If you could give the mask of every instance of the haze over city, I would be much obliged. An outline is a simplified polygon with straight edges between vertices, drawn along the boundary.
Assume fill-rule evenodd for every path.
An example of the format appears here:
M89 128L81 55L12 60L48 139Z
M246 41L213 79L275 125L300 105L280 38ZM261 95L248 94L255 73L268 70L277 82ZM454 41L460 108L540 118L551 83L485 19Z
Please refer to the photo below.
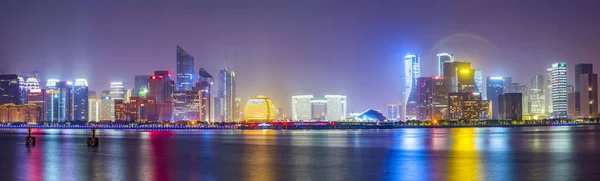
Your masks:
M597 63L597 49L600 45L600 26L597 22L600 12L588 1L573 2L553 0L545 1L541 7L539 2L506 1L500 2L465 1L427 1L409 2L387 1L376 2L364 1L310 1L294 2L272 1L201 1L109 1L103 2L63 1L57 2L35 1L4 1L0 3L0 67L5 73L27 74L37 68L43 80L54 78L63 80L88 79L90 90L100 91L107 90L111 81L122 81L129 87L133 86L133 75L150 74L156 70L169 70L175 73L176 45L180 45L195 58L195 70L203 68L213 75L226 66L236 70L238 95L245 101L256 95L267 95L289 115L290 96L300 94L313 94L317 96L328 94L348 95L348 112L360 112L370 108L383 110L386 103L400 103L402 59L406 53L421 55L422 76L435 76L435 54L441 52L452 52L458 61L470 61L473 68L484 68L484 76L511 76L515 82L527 84L532 76L545 73L546 68L559 61L572 65L579 63ZM569 75L569 83L573 81L573 76Z

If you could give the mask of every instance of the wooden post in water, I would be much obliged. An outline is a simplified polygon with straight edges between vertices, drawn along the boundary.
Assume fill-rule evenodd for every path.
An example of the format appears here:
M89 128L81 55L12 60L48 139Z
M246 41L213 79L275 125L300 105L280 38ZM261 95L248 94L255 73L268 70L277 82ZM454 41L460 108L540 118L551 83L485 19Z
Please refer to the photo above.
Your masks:
M95 128L92 128L92 137L88 137L87 142L88 147L97 147L98 145L98 139L99 138L95 137L95 130L96 132Z
M31 127L28 127L28 137L27 135L25 144L27 147L31 146L35 146L35 137L32 137L31 134Z

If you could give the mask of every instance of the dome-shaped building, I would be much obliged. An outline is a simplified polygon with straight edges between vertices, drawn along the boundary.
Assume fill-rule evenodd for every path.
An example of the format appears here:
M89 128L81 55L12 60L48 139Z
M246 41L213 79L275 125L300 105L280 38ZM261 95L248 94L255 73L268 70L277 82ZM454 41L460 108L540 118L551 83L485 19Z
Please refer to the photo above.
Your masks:
M248 101L244 108L244 113L243 111L244 119L245 121L254 122L258 122L273 121L276 117L276 108L272 100L269 98L265 96L260 95L253 98Z

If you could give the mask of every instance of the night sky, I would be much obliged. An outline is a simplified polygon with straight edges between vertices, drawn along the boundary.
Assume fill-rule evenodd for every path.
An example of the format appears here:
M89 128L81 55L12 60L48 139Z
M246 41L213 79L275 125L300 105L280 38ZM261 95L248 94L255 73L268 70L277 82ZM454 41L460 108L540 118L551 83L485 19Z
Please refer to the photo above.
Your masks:
M421 55L422 76L433 76L436 69L435 54L441 51L455 53L457 61L471 61L474 68L484 68L484 75L512 76L513 80L528 86L531 75L544 74L546 69L555 61L566 61L569 67L569 82L573 81L572 70L576 63L596 63L595 72L599 72L600 34L600 1L552 0L529 1L517 0L489 2L480 0L458 1L399 1L303 0L294 2L285 0L259 1L240 0L194 1L109 0L105 1L22 1L2 0L0 4L0 69L6 73L29 74L35 65L44 81L49 78L65 79L87 78L93 91L107 90L111 81L124 81L129 88L133 88L133 75L150 74L155 70L169 70L175 73L177 44L195 56L195 69L204 68L215 77L226 64L237 71L238 95L245 101L259 93L268 96L289 115L291 96L298 94L314 94L317 98L327 94L343 94L348 96L348 112L361 112L369 108L383 110L386 103L400 103L402 58L407 52Z

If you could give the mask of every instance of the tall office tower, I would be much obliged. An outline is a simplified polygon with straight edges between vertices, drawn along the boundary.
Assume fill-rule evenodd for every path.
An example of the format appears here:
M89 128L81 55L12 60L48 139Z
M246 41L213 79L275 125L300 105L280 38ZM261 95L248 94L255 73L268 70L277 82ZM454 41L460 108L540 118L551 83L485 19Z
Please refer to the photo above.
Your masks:
M468 120L482 120L491 119L491 105L489 100L481 100L481 96L479 93L457 92L459 93L448 93L448 118L451 120L457 120L461 119Z
M438 69L438 73L437 76L444 76L444 63L450 62L454 62L454 56L452 54L444 53L441 53L437 54Z
M124 101L125 103L129 103L132 96L133 98L134 96L133 94L134 90L132 89L126 89L125 92L124 97Z
M111 98L111 91L107 90L103 91L102 92L100 98L99 119L102 121L114 121L115 119L115 102L116 101Z
M563 118L567 116L567 63L562 62L552 64L552 107L554 116L558 118Z
M320 121L324 121L326 120L327 110L327 100L312 100L311 103L311 112L312 120Z
M156 99L156 103L170 102L172 100L172 96L174 89L174 81L171 80L171 73L168 71L156 71L153 73L155 74L150 77L149 84L149 90L147 96L147 97Z
M549 115L553 113L553 109L552 102L553 104L552 95L552 83L553 85L552 78L552 68L548 68L546 74L546 84L545 97L545 113Z
M149 83L150 76L148 75L137 75L133 78L135 79L134 82L135 86L134 87L134 91L133 95L136 97L144 98L146 97L149 90Z
M95 93L92 94L93 91L90 91L88 97L88 121L91 122L93 121L94 122L100 121L100 99L95 94Z
M579 92L568 92L567 95L567 118L571 119L578 118L580 117L579 113L580 112L576 110L576 105L580 103L578 102L576 97L579 97Z
M423 121L427 120L431 120L432 111L431 102L432 104L431 87L432 79L429 77L419 77L417 80L417 114L418 112L417 120Z
M212 92L213 78L205 69L201 68L199 71L198 77L198 81L196 84L196 89L200 91L200 112L201 116L200 120L202 121L209 122L213 122L214 118L213 117L213 113L214 107L212 99Z
M58 81L56 85L58 92L58 121L64 122L65 121L73 120L74 119L73 104L73 86L72 82L62 81Z
M218 82L218 89L217 96L215 99L215 117L217 121L222 122L233 122L239 119L239 109L236 109L236 103L235 99L237 95L236 92L235 71L229 68L225 68L220 70L218 79L217 84Z
M40 114L39 118L41 122L42 121L45 121L46 117L46 104L45 106L46 98L46 93L45 89L41 89L37 88L39 89L33 89L29 90L28 97L28 104L35 104L39 106L41 108L39 112Z
M505 94L504 93L504 80L506 80L502 77L487 77L486 80L487 88L486 92L488 100L490 100L492 105L492 118L495 119L499 119L501 118L499 114L499 95Z
M504 77L503 79L504 93L520 93L521 91L519 83L517 83L513 82L511 77Z
M474 92L484 93L483 92L483 69L474 69L474 85L475 83ZM486 99L485 95L484 94L483 98Z
M25 86L25 81L24 77L20 76L18 76L19 88L19 99L18 104L26 104L28 102L27 98L28 90Z
M530 91L529 90L530 104L530 115L535 116L545 114L545 95L544 93L546 88L545 87L545 81L543 75L536 75L531 78Z
M520 93L506 93L504 94L499 96L499 105L503 105L500 109L500 113L502 117L503 120L522 120L523 115L522 112L523 108L522 107L522 94Z
M447 88L448 81L446 80L442 77L434 77L430 78L432 79L430 86L431 96L431 119L434 120L445 120L447 119L448 111L448 86Z
M417 83L417 79L420 75L420 58L416 55L409 54L404 57L404 74L402 100L402 104L404 105L401 110L401 120L413 120L417 118L416 93Z
M14 74L2 74L4 75L0 75L0 105L6 104L8 103L19 104L20 100L20 92L18 75Z
M333 121L346 120L347 116L347 97L344 95L325 95L325 98L327 101L326 120L331 121Z
M444 78L448 83L448 88L449 92L473 92L474 88L474 73L471 68L470 62L459 62L455 61L453 62L446 62L444 65Z
M180 120L189 121L195 121L200 120L200 91L190 90L176 90L173 94L173 109L174 121L182 121Z
M110 85L110 90L111 98L114 100L123 100L125 97L125 88L123 82L112 82Z
M575 92L579 92L581 91L580 86L580 75L583 74L593 74L593 64L579 64L575 65L575 75L574 73L575 81L574 90Z
M530 100L529 89L525 86L520 86L520 92L522 95L522 115L530 116Z
M76 79L75 82L73 92L73 105L74 119L72 120L83 121L88 121L89 102L88 101L89 98L88 93L88 83L86 79Z
M297 96L292 96L292 120L296 121L298 120L302 120L306 121L307 120L311 120L312 116L312 106L311 102L313 99L313 95L295 95Z
M60 81L56 79L48 79L46 85L46 100L45 104L46 110L46 121L54 122L58 122L59 120L59 96L60 94L58 89L57 84Z
M598 118L598 78L597 74L589 74L580 74L580 89L579 87L580 93L580 114L585 118Z
M399 116L399 105L397 104L388 104L386 105L387 109L387 113L386 117L390 120L395 121L397 121Z
M178 45L177 46L177 90L192 90L192 89L194 85L194 57L191 55Z

